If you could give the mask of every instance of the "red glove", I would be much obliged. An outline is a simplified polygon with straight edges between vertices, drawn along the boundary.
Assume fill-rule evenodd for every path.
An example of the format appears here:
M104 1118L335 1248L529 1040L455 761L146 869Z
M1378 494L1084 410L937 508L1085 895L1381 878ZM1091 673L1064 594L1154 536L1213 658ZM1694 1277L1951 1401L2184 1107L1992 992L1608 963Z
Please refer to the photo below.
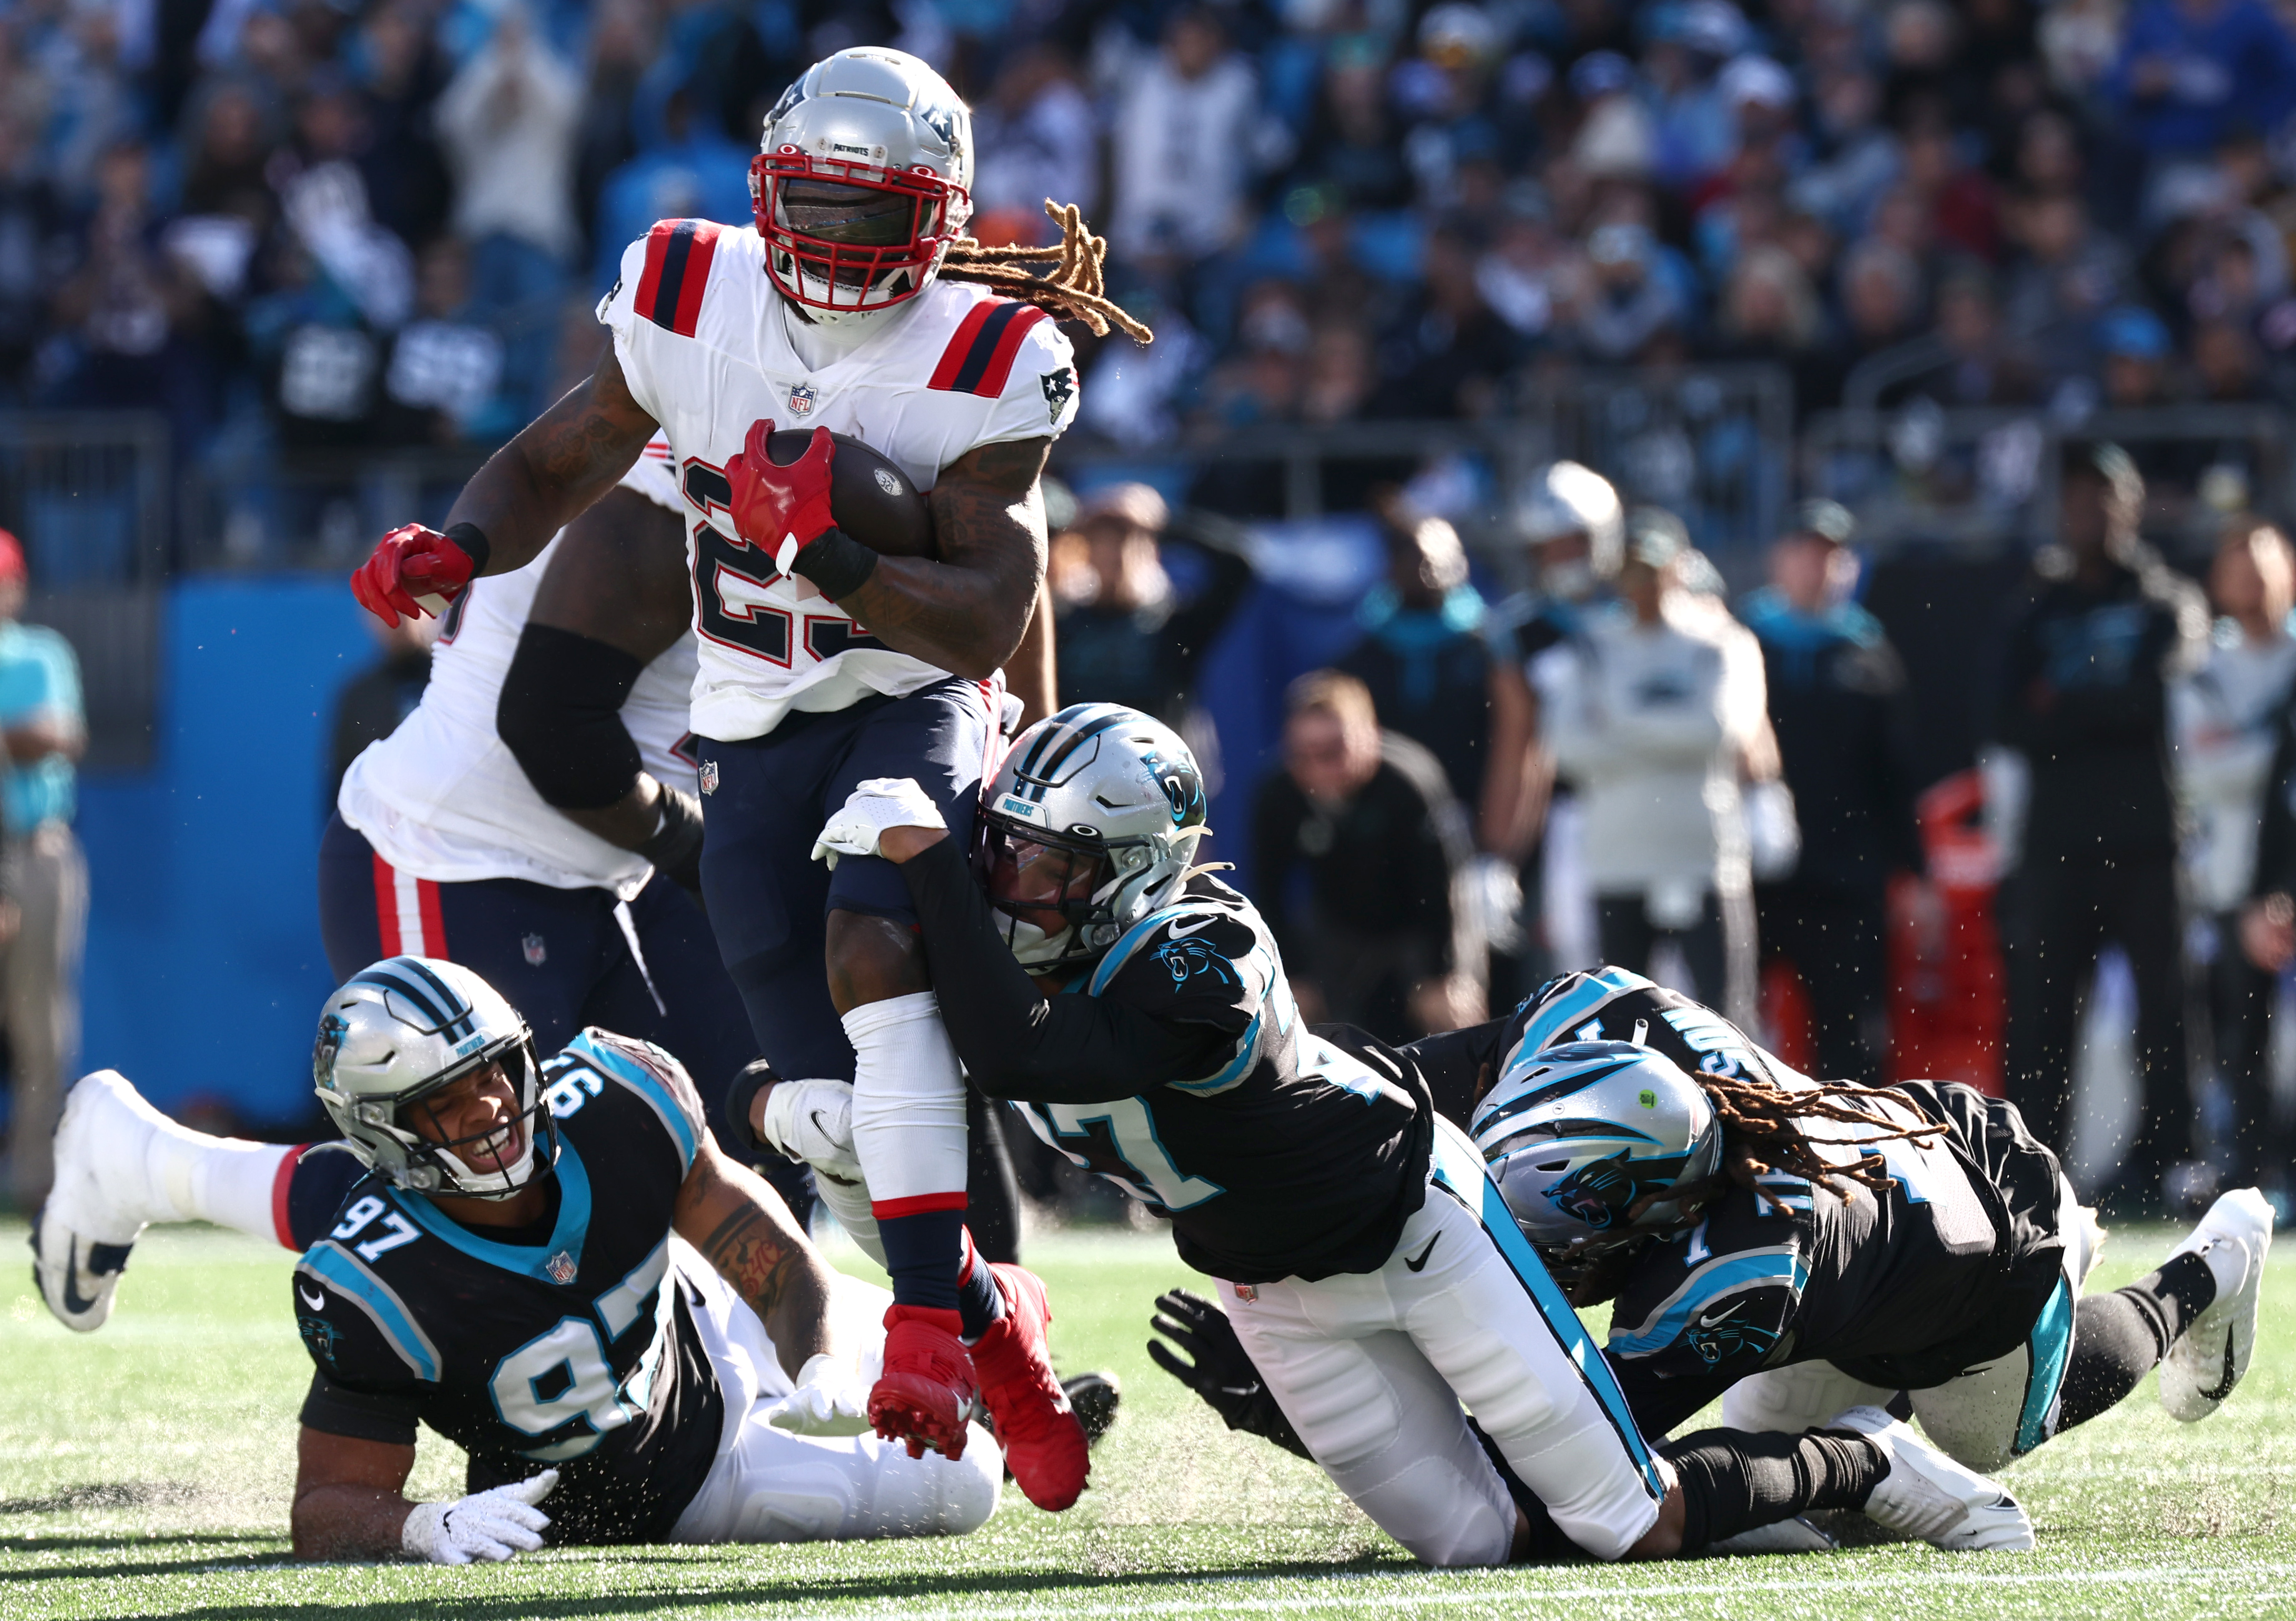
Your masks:
M827 429L816 427L805 454L789 466L775 466L767 453L767 439L775 429L772 419L756 421L747 435L743 452L731 458L724 470L732 488L732 514L738 535L774 557L776 568L783 574L791 573L799 553L835 525L831 504L832 465L835 445Z
M406 524L387 533L367 561L350 576L351 588L359 603L390 626L396 627L403 618L412 620L433 611L417 600L424 595L448 598L470 582L478 566L472 554L449 536L418 524Z

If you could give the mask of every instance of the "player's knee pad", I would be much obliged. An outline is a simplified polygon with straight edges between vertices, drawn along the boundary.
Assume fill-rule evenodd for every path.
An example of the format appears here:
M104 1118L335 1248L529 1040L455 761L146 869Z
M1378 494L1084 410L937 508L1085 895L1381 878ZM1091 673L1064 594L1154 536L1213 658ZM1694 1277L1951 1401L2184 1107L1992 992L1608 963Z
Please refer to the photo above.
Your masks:
M963 1457L953 1461L932 1450L913 1460L900 1444L877 1442L878 1469L865 1527L849 1531L849 1535L881 1537L968 1535L987 1522L997 1508L1004 1471L1004 1459L994 1437L978 1424L970 1426Z
M1246 1346L1298 1434L1320 1462L1339 1468L1375 1455L1393 1443L1401 1423L1401 1406L1382 1370L1353 1341L1304 1342L1253 1340Z
M857 1056L852 1121L855 1146L875 1200L885 1201L965 1190L968 1177L964 1091L962 1070L931 992L922 992L862 1005L843 1016L843 1024Z

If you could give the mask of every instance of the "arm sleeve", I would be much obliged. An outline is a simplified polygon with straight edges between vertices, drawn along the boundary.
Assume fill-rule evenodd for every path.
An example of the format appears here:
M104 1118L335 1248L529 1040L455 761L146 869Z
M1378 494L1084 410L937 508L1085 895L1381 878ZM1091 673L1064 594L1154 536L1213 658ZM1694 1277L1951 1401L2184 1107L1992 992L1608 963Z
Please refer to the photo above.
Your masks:
M1153 1017L1110 996L1040 994L992 922L988 903L954 839L945 839L900 866L917 910L943 1019L973 1083L990 1096L1023 1101L1093 1102L1137 1096L1160 1085L1201 1078L1218 1068L1241 1032L1182 1019Z
M596 809L613 806L627 794L644 768L640 752L619 712L644 667L634 655L603 642L558 626L529 622L523 628L498 696L496 732L546 805L562 809Z

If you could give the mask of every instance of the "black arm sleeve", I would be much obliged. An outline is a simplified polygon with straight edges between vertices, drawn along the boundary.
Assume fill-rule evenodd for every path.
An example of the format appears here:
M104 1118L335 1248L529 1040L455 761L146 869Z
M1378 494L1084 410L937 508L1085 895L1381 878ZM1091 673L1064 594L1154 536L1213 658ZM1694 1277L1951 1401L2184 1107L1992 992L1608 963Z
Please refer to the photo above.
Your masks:
M1152 1018L1109 997L1072 995L1041 995L993 923L988 901L955 839L945 839L900 866L919 914L928 962L945 1024L974 1085L991 1097L1027 1101L1092 1102L1134 1097L1172 1081L1199 1078L1216 1068L1234 1036L1209 1026Z
M303 1426L329 1434L390 1445L414 1445L417 1440L418 1404L413 1396L362 1391L331 1381L323 1371L316 1371L299 1416Z
M643 769L641 756L619 712L645 667L634 655L603 642L554 626L527 624L501 689L496 720L498 733L546 804L563 809L603 809L627 796Z
M1468 1129L1474 1100L1486 1075L1496 1065L1516 1017L1513 1014L1479 1025L1429 1036L1398 1049L1411 1059L1428 1084L1437 1111L1463 1130Z

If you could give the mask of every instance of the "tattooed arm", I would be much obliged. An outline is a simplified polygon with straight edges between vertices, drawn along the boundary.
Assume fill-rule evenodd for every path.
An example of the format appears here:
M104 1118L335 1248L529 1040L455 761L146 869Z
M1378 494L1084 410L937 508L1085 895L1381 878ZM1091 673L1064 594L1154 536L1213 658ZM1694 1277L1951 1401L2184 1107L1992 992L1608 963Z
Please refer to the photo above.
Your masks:
M969 679L983 679L1014 659L1038 602L1048 543L1038 480L1049 453L1051 439L1037 438L979 446L943 470L929 497L941 561L886 557L839 604L886 644Z
M705 1129L701 1134L699 1150L677 1197L673 1220L674 1231L695 1247L758 1313L785 1370L794 1379L809 1358L832 1349L830 1317L832 1273L828 1265L799 1229L787 1206L767 1183L721 1151Z
M552 536L618 482L657 430L658 423L632 397L614 351L610 346L591 377L572 389L495 454L468 482L449 513L448 525L471 522L486 536L489 550L485 573L497 576L521 568L537 555Z

